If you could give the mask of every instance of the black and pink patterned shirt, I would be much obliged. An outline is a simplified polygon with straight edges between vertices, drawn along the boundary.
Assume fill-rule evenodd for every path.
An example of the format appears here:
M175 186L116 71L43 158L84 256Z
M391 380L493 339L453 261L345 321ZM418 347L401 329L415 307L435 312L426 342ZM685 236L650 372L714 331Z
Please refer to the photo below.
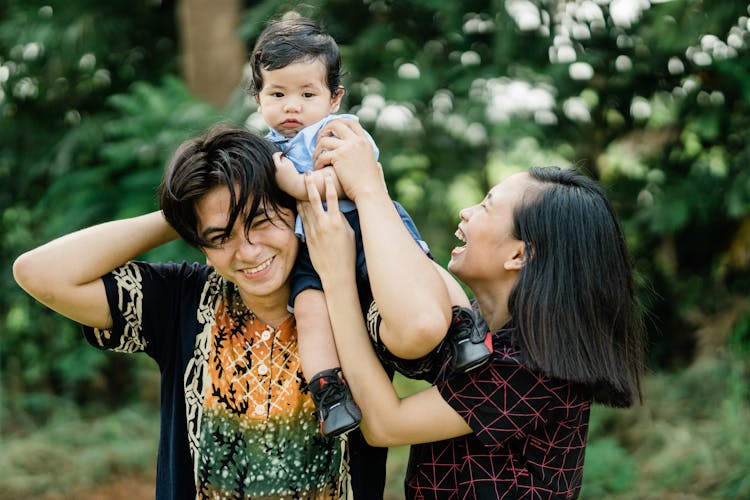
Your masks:
M581 488L591 397L587 390L579 385L546 377L525 367L519 352L510 342L510 330L501 330L493 335L494 353L488 363L468 373L450 373L448 354L434 383L443 397L465 420L474 432L457 438L412 446L405 482L407 499L538 499L577 498Z

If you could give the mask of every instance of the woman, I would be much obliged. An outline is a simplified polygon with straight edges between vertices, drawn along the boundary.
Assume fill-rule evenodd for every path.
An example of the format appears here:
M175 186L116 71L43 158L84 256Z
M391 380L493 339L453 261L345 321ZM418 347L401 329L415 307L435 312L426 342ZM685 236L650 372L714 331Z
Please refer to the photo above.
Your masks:
M327 181L326 202L334 210L323 211L319 196L310 183L310 202L298 205L307 230L310 253L322 279L343 370L363 414L362 431L370 443L385 446L413 444L406 479L406 498L576 498L580 492L591 402L626 408L639 399L642 356L642 324L637 311L631 268L622 232L604 193L594 181L572 171L547 167L513 175L491 189L481 204L461 210L457 236L464 244L453 250L448 268L473 291L478 327L491 333L492 355L488 363L465 374L450 370L451 349L438 350L435 356L442 367L431 388L400 400L373 353L354 292L352 245L348 229L337 211L332 181ZM390 216L384 206L387 195L378 166L365 149L359 126L351 122L330 124L318 144L317 165L332 164L343 187L359 208L368 261L378 258L367 245L368 221ZM379 278L390 282L394 289L409 282L408 272L388 273L389 264L398 269L399 263L380 260ZM375 292L375 299L383 313L386 302ZM387 236L401 240L400 233Z

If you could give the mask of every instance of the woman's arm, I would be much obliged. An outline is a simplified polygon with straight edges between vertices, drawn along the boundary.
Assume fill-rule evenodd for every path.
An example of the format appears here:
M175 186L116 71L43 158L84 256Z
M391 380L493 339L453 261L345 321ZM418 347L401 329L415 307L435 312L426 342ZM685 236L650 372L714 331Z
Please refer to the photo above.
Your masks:
M326 196L329 211L323 210L316 190L309 184L310 203L299 203L299 212L306 228L308 245L312 261L322 280L338 353L346 379L363 414L361 427L368 442L378 446L390 446L435 441L470 433L471 429L433 387L404 399L399 398L373 349L365 327L356 290L353 236L351 229L338 210L335 195ZM329 183L329 188L333 193L333 185Z
M19 256L13 264L14 278L21 287L41 303L61 314L81 324L98 328L110 328L112 323L104 286L101 277L130 260L147 251L177 238L177 234L165 220L161 212L157 211L139 217L109 222L94 226L63 236Z
M348 197L357 204L371 288L382 318L380 337L391 353L404 359L414 359L429 353L443 338L450 324L451 304L468 305L468 300L457 282L446 272L428 258L406 229L388 194L379 164L375 160L370 142L361 126L356 121L341 119L332 121L321 130L315 154L315 167L332 164Z

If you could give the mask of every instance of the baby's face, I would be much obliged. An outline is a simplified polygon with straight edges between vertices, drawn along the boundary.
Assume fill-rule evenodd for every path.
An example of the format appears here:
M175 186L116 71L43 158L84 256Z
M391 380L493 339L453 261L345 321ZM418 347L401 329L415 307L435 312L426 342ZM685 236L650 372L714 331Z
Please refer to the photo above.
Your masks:
M341 93L332 95L326 84L326 69L322 60L318 59L297 61L282 68L268 71L261 68L263 87L258 96L259 110L268 126L287 137L293 137L302 129L337 111L341 100Z

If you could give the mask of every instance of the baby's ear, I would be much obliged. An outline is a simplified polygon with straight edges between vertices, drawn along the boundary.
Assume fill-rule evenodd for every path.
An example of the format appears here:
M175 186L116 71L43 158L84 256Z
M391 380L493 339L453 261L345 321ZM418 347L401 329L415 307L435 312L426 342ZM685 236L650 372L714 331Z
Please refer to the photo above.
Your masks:
M328 113L336 113L339 108L344 95L345 95L345 88L341 86L336 89L336 90L333 94L331 100L331 105Z

